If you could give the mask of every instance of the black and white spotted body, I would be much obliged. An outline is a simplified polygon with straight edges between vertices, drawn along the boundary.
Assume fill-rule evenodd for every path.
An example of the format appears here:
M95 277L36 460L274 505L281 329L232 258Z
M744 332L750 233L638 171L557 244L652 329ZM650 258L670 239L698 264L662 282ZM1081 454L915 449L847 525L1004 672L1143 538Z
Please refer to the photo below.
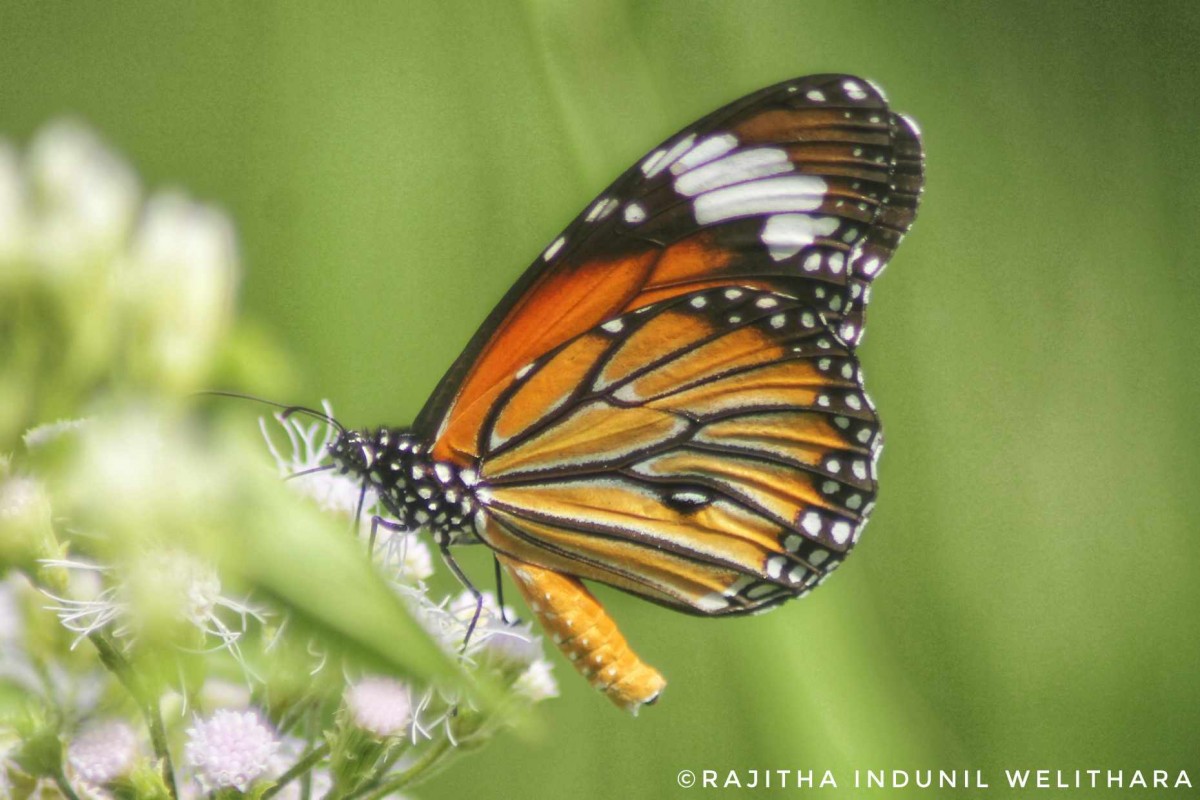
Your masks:
M477 479L474 471L433 459L424 444L409 429L384 427L373 430L346 430L330 444L329 453L340 474L353 475L374 490L391 516L387 527L398 530L428 529L438 545L478 543L472 519L478 505L474 491Z

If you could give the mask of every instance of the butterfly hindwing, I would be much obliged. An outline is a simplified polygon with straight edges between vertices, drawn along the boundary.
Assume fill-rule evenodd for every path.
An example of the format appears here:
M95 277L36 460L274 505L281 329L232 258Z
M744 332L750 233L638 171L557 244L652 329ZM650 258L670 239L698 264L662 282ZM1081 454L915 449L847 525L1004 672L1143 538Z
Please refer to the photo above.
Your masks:
M711 615L746 613L806 592L849 552L874 502L876 458L881 444L877 419L862 389L857 359L819 312L799 299L749 286L700 290L613 317L531 362L499 397L483 425L477 496L482 508L481 536L495 549L521 561L566 574L600 581L682 610Z
M433 440L436 457L467 465L492 446L483 433L484 421L523 365L625 313L706 288L742 286L789 295L826 320L850 347L859 341L870 280L881 270L914 216L924 173L919 136L908 119L891 111L879 90L868 82L841 74L796 79L753 93L701 119L652 150L595 199L535 261L480 328L419 415L414 427Z

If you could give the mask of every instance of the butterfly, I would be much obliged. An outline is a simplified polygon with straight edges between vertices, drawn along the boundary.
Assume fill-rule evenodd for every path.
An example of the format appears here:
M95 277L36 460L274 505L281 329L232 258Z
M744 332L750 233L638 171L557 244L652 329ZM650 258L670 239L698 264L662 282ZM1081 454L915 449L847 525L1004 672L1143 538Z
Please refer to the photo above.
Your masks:
M501 300L442 379L411 426L342 431L329 448L334 466L377 492L398 530L428 529L460 579L448 548L478 542L489 547L555 643L589 682L631 712L657 699L666 682L660 673L639 658L584 581L600 582L678 611L714 617L756 613L812 591L838 566L857 542L875 502L881 431L856 355L872 285L914 220L923 186L923 154L919 131L910 119L893 111L876 85L849 75L815 75L773 85L720 108L666 140L619 177L552 242Z

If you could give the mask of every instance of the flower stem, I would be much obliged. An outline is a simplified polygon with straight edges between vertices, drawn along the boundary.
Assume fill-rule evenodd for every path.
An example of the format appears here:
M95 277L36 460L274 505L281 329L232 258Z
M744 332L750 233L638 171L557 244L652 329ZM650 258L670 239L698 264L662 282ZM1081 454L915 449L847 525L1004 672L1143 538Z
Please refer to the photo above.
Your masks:
M146 721L155 755L161 764L163 780L172 798L178 798L176 782L165 730L157 703L147 692L128 662L106 634L98 630L88 634L89 639L97 649L101 661L116 677L136 701Z
M446 737L434 744L403 772L391 780L381 785L378 780L358 791L348 796L347 800L353 800L370 792L366 800L379 800L394 792L404 788L422 777L424 773L444 756L451 748L451 743Z
M59 768L52 777L59 790L66 800L81 800L75 792L73 788L70 784L61 768Z
M299 759L294 765L281 775L275 785L265 791L262 795L262 799L266 800L282 790L289 782L306 773L312 766L329 753L330 749L328 743L324 743L311 750Z

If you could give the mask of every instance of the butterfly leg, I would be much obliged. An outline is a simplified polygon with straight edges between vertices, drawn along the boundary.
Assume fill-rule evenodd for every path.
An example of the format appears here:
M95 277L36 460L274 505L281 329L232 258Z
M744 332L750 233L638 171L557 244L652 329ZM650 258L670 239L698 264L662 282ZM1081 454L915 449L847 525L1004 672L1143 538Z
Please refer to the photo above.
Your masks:
M360 529L359 527L361 518L364 508L368 487L368 482L364 479L361 486L352 525L351 535L356 537ZM374 539L373 535L371 541L372 546L369 552L373 552L373 547ZM372 534L376 531L373 524Z
M509 620L506 613L503 592L501 565L497 557L493 554L495 584L496 588L497 603L499 607L501 619L504 624L509 625L515 624L517 620Z
M460 653L465 652L471 637L476 627L482 612L483 602L483 595L470 581L450 553L448 544L444 541L439 541L439 549L444 561L461 584L471 593L475 600L475 608L461 646Z
M379 528L393 532L397 532L407 530L402 525L377 515L373 515L369 537L368 553L373 556L377 537L377 532Z
M613 703L634 714L644 705L653 703L667 683L657 670L643 662L630 648L615 623L598 601L578 579L501 555L499 559L504 563L531 609L565 655L592 685L606 694Z

